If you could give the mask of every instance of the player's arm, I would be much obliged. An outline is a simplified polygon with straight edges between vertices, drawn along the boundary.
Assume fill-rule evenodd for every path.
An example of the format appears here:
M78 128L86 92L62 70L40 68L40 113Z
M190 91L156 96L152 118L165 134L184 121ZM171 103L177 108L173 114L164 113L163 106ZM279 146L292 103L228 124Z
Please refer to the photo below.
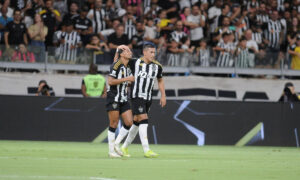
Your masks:
M82 81L81 90L84 97L89 97L89 96L86 92L86 87L83 79Z
M104 88L102 93L101 98L106 98L107 94L107 91L106 84L104 84Z
M119 51L119 49L126 50L128 48L129 50L128 46L124 45L120 45L119 47L118 45L114 56L114 61L112 62L116 62L119 57L118 49Z
M120 84L127 81L132 82L134 82L134 76L129 76L124 78L118 79L113 78L115 77L109 76L108 77L108 84L111 86Z
M161 107L164 107L166 104L166 100L165 87L163 78L159 78L158 81L158 87L161 94L160 103Z

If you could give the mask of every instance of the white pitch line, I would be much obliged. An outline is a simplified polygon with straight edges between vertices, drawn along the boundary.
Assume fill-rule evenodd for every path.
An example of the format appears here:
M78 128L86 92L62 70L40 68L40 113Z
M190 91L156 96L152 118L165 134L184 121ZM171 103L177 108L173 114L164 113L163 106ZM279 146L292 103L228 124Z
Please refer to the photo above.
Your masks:
M38 175L34 176L30 176L14 175L0 175L0 178L13 179L20 179L24 178L35 179L50 179L48 178L55 179L64 179L62 180L69 179L78 179L83 180L81 179L97 180L117 180L115 179L108 178L96 177L84 177L68 176L36 176Z

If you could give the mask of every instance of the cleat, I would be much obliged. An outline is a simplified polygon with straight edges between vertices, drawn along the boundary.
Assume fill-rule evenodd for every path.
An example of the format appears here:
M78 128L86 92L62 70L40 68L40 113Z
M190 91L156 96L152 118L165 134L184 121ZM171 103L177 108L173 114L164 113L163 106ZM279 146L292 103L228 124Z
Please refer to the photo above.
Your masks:
M114 148L115 151L118 155L123 156L123 153L119 146L120 145L115 145Z
M159 156L160 155L156 153L151 150L148 150L144 155L144 157L149 158L154 158Z
M109 152L109 157L112 158L120 158L121 156L115 152L111 152L110 154Z
M122 147L121 150L123 154L123 156L128 157L132 156L128 153L128 148L126 148Z

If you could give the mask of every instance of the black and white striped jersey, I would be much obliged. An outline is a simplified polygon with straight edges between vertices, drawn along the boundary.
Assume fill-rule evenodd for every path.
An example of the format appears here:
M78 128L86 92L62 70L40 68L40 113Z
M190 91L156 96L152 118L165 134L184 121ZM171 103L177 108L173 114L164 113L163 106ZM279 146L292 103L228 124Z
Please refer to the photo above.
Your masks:
M113 97L115 102L126 102L128 101L127 92L128 83L127 81L122 83L121 84L109 86L108 87L107 91L108 97ZM119 59L117 62L113 63L112 67L111 65L109 76L110 76L116 79L119 79L127 77L131 75L131 71L129 67L125 67L125 66Z
M91 9L88 14L87 17L93 17L89 19L92 21L92 22L94 33L99 33L105 29L106 29L106 21L105 23L106 13L105 11L102 7L101 10Z
M134 25L133 20L129 19L127 19L127 21L125 23L125 32L124 32L128 37L129 40L131 40L133 36L137 34L135 24Z
M180 31L182 32L174 31L170 34L172 39L173 39L178 43L180 43L180 40L184 37L188 35L184 32L182 31Z
M257 14L256 17L256 21L260 24L261 24L269 22L270 19L268 14Z
M280 11L285 11L285 7L284 6L285 0L277 0L277 10Z
M232 57L231 50L234 50L234 44L232 43L225 43L221 41L220 41L217 46L221 48L225 49L225 51L219 51L217 59L217 67L232 67L233 63Z
M268 23L264 24L263 28L264 30L264 35L265 37L269 42L268 46L275 49L279 49L280 45L280 34L283 29L281 22L277 20L277 21L270 20Z
M198 56L199 60L199 65L202 67L209 67L210 65L210 53L209 49L200 49L199 52L199 58Z
M131 97L134 98L142 98L146 100L151 100L152 98L152 92L155 80L155 79L159 79L162 78L162 66L158 61L154 60L148 64L144 62L143 57L136 60L131 60L128 65L129 65L135 78L135 82L132 84L131 89Z
M257 44L261 44L262 42L262 32L253 32L252 35L252 40L256 41Z
M56 31L55 33L54 42L59 42L60 40L64 40L64 43L59 46L56 51L56 55L59 60L62 60L71 61L75 62L77 57L77 48L71 48L72 46L74 47L78 46L81 42L81 39L79 34L77 31L73 31L70 33L65 32L61 31Z

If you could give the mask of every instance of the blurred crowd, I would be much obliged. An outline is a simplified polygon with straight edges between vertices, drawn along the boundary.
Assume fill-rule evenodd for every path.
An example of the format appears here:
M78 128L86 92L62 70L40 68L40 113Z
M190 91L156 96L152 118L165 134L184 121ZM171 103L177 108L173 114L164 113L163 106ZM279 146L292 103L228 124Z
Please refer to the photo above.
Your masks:
M0 41L5 49L1 48L1 56L12 56L11 61L37 62L44 61L46 51L53 51L56 61L60 63L75 63L82 52L81 49L89 49L99 56L97 63L110 64L117 45L125 44L132 48L136 57L140 56L145 41L153 42L158 48L157 58L162 64L170 66L206 66L250 68L258 67L265 68L277 68L282 67L294 69L300 69L300 0L142 0L18 0L2 0L0 18ZM25 48L30 45L30 52Z

